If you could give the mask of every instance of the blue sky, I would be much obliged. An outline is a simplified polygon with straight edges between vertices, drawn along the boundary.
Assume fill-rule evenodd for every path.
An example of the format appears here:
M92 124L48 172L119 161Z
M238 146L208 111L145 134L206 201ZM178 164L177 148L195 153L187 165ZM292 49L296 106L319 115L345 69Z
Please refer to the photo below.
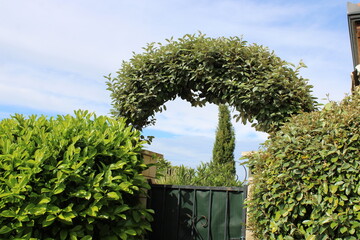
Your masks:
M314 95L320 99L326 98L328 93L331 100L341 100L350 90L350 80L349 75L353 68L352 63L346 13L346 1L338 0L297 1L279 0L196 0L134 0L130 1L118 0L97 1L93 0L62 1L58 0L0 0L0 118L6 118L15 113L52 115L63 114L70 114L77 109L87 109L101 115L108 114L111 107L111 101L103 76L118 71L123 60L127 60L132 56L132 52L140 53L146 44L152 42L162 42L171 36L178 37L200 31L211 37L230 36L241 36L250 43L257 43L268 47L283 59L296 64L301 60L309 67L301 71L302 76L309 79L309 83L314 86ZM191 108L189 103L178 100L166 104L168 111L157 115L157 124L147 128L143 133L155 136L154 143L148 149L162 154L175 164L183 164L194 167L202 161L210 161L217 122L217 107L210 105L204 108ZM250 127L234 122L237 138L235 155L237 159L243 151L257 150L259 146L266 138L266 134L256 132ZM239 167L239 175L243 175L242 171Z

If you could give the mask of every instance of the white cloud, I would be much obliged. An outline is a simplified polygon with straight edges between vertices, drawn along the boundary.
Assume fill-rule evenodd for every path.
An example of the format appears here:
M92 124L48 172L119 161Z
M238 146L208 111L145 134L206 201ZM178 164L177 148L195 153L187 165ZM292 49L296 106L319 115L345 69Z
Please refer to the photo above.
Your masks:
M93 1L62 2L58 1L20 1L23 7L19 8L17 1L2 2L0 18L0 27L1 33L0 44L9 49L11 56L15 54L21 58L51 65L77 72L93 74L106 74L120 67L121 61L129 58L132 51L139 52L146 43L154 41L161 41L174 35L180 36L186 33L195 33L198 29L212 36L231 35L242 35L251 42L258 42L274 48L289 46L297 48L312 47L334 51L339 50L339 35L333 30L324 29L321 25L325 20L316 16L316 10L334 5L334 3L291 3L280 4L278 2L224 1L130 1L109 1L105 3ZM304 19L314 19L318 21L304 21Z
M5 101L1 103L4 104L20 106L27 108L40 110L44 114L48 112L63 114L72 114L74 110L81 109L85 109L96 112L99 114L105 114L102 109L97 106L91 106L88 102L76 99L77 100L62 97L62 96L49 95L32 89L20 88L14 88L3 85L0 84L0 93L4 99L13 99L13 101ZM14 93L18 94L13 98Z
M218 107L213 104L208 104L204 107L191 107L190 103L179 99L166 103L167 111L155 114L156 121L155 125L147 127L146 129L153 130L157 130L171 133L172 134L184 136L191 136L211 138L214 137L218 122ZM239 140L252 139L264 140L268 137L266 133L258 132L253 128L252 129L251 124L243 125L240 121L236 123L235 119L232 119L232 123L234 127L236 135ZM233 116L236 112L232 112Z
M166 103L167 111L160 113L158 113L154 116L157 120L155 126L149 126L148 129L151 129L169 132L173 134L180 135L211 137L210 133L214 132L216 127L217 121L217 107L214 105L209 105L203 108L197 107L191 107L190 103L179 99L177 99L174 101Z
M75 110L80 109L85 109L96 112L99 114L108 114L110 106L110 99L105 95L109 95L105 89L105 83L101 84L87 79L79 79L80 76L69 74L59 74L55 72L47 71L38 71L40 70L17 65L2 65L0 68L0 100L1 104L20 106L33 109L41 110L45 112L71 113Z
M12 86L19 89L23 88L32 89L46 93L50 95L60 95L66 97L70 97L82 99L90 102L95 101L102 104L109 103L109 98L110 92L106 91L105 78L102 83L99 83L90 78L84 78L83 76L72 73L54 71L53 69L42 69L37 66L30 67L26 65L14 64L4 64L0 66L0 73L1 83L5 85Z
M143 40L148 34L145 26L136 15L136 5L123 3L115 6L118 12L113 11L108 15L105 9L99 11L99 5L94 2L81 1L83 3L52 1L22 1L21 8L15 1L2 3L0 18L0 27L1 33L0 44L10 49L9 53L25 60L53 66L70 71L93 74L100 71L105 75L110 71L115 71L120 65L122 59L130 57L133 50L139 50L144 44ZM107 5L101 3L102 7Z

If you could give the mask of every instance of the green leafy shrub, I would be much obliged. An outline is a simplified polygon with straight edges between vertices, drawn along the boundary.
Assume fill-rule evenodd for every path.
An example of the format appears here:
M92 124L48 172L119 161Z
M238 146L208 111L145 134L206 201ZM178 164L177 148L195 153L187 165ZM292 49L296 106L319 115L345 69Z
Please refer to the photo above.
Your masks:
M149 187L145 179L140 173L146 168L139 153L143 145L138 131L133 131L131 127L127 127L124 119L116 120L102 116L98 117L83 111L76 111L76 118L69 115L51 118L32 116L26 118L21 115L16 115L9 119L5 119L0 122L0 239L138 239L146 230L150 230L151 212L138 204L138 196L143 193L144 189Z
M249 208L252 226L258 239L305 239L309 240L342 239L360 239L360 93L358 90L353 96L345 98L341 103L330 102L320 111L298 115L293 118L276 133L272 134L270 138L265 144L265 149L250 156L249 164L254 174L254 185L252 197L249 203Z
M128 62L124 61L115 78L108 76L107 86L110 91L113 105L112 113L116 116L123 116L134 126L139 129L155 122L155 113L166 109L164 103L179 97L189 102L194 106L203 106L207 103L222 104L227 104L235 108L238 113L237 120L241 119L243 123L253 122L257 130L269 132L271 124L276 128L282 124L289 116L303 111L307 112L315 109L316 102L311 95L312 86L307 84L307 80L299 76L298 69L278 57L267 48L256 44L250 44L238 37L227 37L213 38L207 37L203 34L193 35L188 34L176 40L170 39L165 45L153 43L148 44L144 49L143 53L134 55Z
M172 166L167 160L163 160L159 162L158 172L161 173L156 182L159 184L182 185L203 186L224 186L228 187L235 186L242 186L242 182L238 181L235 176L233 172L233 163L225 163L225 164L210 162L212 163L201 163L197 168L193 168L182 166Z

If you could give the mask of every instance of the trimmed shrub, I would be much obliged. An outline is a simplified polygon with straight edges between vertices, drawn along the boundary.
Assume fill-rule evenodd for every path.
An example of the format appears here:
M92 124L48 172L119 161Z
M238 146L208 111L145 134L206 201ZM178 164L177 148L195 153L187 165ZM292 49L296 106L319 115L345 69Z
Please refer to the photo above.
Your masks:
M249 202L249 211L251 218L251 224L258 239L305 239L309 240L326 239L360 239L360 93L358 90L352 97L347 97L339 104L332 102L326 105L322 111L302 114L294 117L277 132L271 135L269 140L265 144L265 149L251 156L249 162L254 175L254 185L252 198Z
M212 155L212 163L224 164L229 165L234 175L236 174L234 155L235 145L235 133L234 128L231 122L231 116L229 108L227 105L218 105L219 112L218 117L218 125L216 130L215 141L213 148Z
M141 157L140 153L143 143L140 139L140 133L126 126L124 119L115 120L102 116L98 117L85 111L77 111L74 117L68 115L51 118L32 116L26 118L21 115L16 115L9 119L5 119L0 122L0 239L135 239L139 239L150 227L149 223L152 219L151 210L147 210L139 204L139 195L143 193L145 188L149 187L144 177L140 174L146 167Z

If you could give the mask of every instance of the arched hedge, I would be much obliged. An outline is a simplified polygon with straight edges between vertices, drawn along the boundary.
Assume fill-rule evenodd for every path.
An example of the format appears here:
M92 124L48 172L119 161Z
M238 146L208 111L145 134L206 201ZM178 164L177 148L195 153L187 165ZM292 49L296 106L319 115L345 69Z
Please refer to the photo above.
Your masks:
M189 102L194 106L204 106L206 102L217 104L228 104L238 111L237 120L242 119L243 123L255 121L254 125L257 130L269 132L273 127L277 128L286 118L301 111L308 112L314 110L316 104L315 99L310 95L312 86L307 84L307 81L298 75L298 69L294 69L290 64L282 60L266 48L255 44L250 44L237 37L221 38L211 38L199 33L199 35L187 35L177 40L170 39L166 45L152 43L147 45L142 54L136 54L128 61L124 61L115 78L108 76L108 88L111 92L113 107L112 113L116 116L125 116L134 127L140 129L155 122L154 114L165 109L165 102L179 97Z

